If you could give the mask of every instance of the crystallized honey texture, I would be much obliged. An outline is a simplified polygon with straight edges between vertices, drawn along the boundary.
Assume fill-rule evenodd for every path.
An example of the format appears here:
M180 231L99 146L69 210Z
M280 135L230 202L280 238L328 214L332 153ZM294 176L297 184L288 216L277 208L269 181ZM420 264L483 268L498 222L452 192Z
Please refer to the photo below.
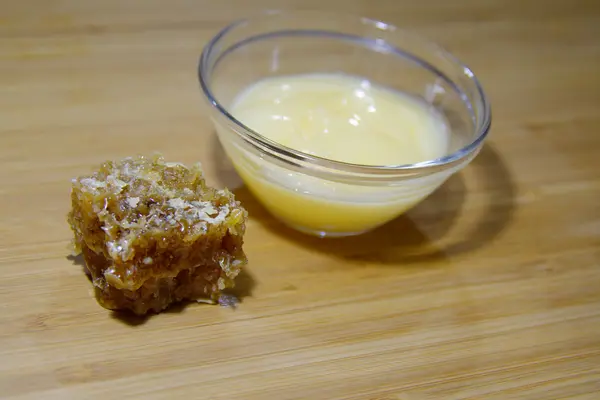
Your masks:
M94 286L97 300L104 307L110 309L126 309L142 315L150 311L160 312L174 302L186 299L216 302L222 290L233 286L233 280L247 261L242 248L247 213L228 190L218 190L207 187L199 164L189 168L181 164L165 162L160 156L127 158L119 162L106 162L94 174L74 179L71 193L72 207L68 220L74 233L75 252L82 253Z

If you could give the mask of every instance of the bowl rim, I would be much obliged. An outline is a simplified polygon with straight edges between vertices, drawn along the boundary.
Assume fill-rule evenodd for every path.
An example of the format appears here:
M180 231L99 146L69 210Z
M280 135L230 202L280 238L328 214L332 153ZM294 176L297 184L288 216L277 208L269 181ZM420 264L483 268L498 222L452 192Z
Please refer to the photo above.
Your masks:
M440 45L413 32L383 21L344 13L317 13L321 17L340 19L340 17L352 18L357 22L370 25L374 28L386 31L397 31L416 39L423 45L440 54L459 69L475 87L480 103L481 118L474 122L476 137L466 145L451 153L438 158L410 164L386 165L355 164L313 155L283 145L264 136L245 125L227 110L217 99L213 92L208 78L212 72L210 64L212 53L222 39L229 33L235 29L263 18L283 15L308 16L316 14L309 11L288 11L270 10L251 17L236 20L223 28L205 45L200 56L197 71L200 85L207 102L223 117L237 128L235 132L256 148L266 150L281 160L310 166L314 166L331 171L351 173L358 173L362 175L419 174L427 174L457 166L467 159L474 157L483 143L491 128L491 106L479 80L473 71L455 56ZM339 36L337 30L321 31L325 36ZM429 64L413 54L405 53L423 64ZM445 79L454 85L455 81L436 71ZM402 48L385 43L397 52ZM307 34L313 30L308 30L298 30ZM355 38L360 36L346 35ZM280 30L272 33L284 32ZM236 42L234 46L242 42Z

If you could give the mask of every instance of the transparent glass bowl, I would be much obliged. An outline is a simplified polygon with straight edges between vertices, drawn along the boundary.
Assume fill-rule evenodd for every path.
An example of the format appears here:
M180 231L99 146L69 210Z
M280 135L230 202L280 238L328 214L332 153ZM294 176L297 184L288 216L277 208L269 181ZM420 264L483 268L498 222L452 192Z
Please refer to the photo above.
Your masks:
M218 33L206 46L201 56L198 70L201 87L210 109L209 113L224 149L248 188L271 213L287 224L301 231L321 236L349 236L368 231L395 218L428 196L448 178L469 163L477 154L489 130L491 119L490 107L481 86L471 70L443 49L411 33L380 21L357 17L307 12L271 12L236 22ZM281 145L244 126L228 109L237 95L258 80L269 77L308 73L341 73L360 77L373 83L420 97L435 107L446 118L449 128L449 150L443 157L414 164L370 166L345 163L313 156Z

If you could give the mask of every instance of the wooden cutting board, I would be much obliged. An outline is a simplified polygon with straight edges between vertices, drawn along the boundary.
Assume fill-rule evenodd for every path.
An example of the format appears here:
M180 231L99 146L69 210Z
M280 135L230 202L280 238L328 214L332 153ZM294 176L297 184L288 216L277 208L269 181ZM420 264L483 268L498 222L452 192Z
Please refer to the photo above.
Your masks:
M468 0L322 1L50 0L4 1L0 10L0 396L13 399L156 398L181 399L599 399L600 392L600 2L579 0L535 1ZM210 37L226 23L259 10L272 8L343 10L383 20L420 32L443 44L475 70L492 100L494 120L489 142L474 162L409 214L366 236L337 240L319 240L290 231L271 217L242 186L224 158L205 115L195 73L199 52ZM211 184L231 187L250 212L245 249L251 261L235 292L242 302L236 310L194 303L144 320L120 317L96 305L78 260L67 258L71 233L66 223L71 177L86 173L104 160L157 150L173 161L202 162Z

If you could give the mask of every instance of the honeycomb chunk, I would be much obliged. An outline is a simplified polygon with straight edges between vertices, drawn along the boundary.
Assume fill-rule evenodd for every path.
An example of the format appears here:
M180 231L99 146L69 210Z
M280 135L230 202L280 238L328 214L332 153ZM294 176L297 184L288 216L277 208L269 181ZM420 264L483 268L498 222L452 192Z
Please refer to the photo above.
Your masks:
M216 303L222 290L234 286L234 279L247 260L242 248L247 212L227 189L217 190L206 185L200 165L189 168L179 163L168 163L161 156L148 157L141 156L134 158L126 158L118 162L106 162L93 174L73 179L71 195L72 208L68 216L68 221L74 233L74 245L76 253L82 253L94 287L96 297L100 305L108 309L129 310L141 315L150 311L159 312L171 304L185 299Z

